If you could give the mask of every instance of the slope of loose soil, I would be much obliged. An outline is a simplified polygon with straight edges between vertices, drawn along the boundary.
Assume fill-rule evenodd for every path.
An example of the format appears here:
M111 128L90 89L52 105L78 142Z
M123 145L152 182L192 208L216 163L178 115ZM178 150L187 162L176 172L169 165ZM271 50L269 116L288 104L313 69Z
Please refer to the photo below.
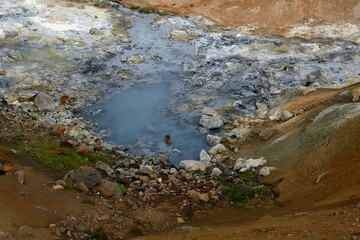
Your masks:
M255 26L257 33L281 35L287 29L292 26L299 24L311 23L312 25L323 24L330 24L334 25L347 23L360 24L360 3L356 0L305 0L250 0L185 0L181 1L161 0L116 0L127 6L139 6L172 13L177 13L185 15L201 15L219 25L225 27Z

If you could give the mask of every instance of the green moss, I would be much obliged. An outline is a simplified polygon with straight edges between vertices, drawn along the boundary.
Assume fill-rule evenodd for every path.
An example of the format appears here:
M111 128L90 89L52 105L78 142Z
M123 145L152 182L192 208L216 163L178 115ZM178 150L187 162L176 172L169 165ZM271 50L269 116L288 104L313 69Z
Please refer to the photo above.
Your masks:
M118 187L119 189L122 193L126 193L127 191L127 187L125 185L118 183Z
M73 149L60 146L60 139L61 138L44 133L46 134L39 134L39 136L24 136L21 140L16 143L16 149L19 153L27 155L34 158L40 162L43 166L51 170L55 171L73 169L85 165L93 166L98 160L107 161L107 155L101 152L97 152L89 153L83 156L79 156Z

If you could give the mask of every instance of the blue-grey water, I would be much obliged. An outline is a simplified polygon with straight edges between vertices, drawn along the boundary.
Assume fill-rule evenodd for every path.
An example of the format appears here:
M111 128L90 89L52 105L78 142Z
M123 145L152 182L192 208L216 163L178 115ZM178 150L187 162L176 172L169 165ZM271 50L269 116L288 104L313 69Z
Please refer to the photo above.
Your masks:
M175 114L176 110L171 108L177 100L185 90L184 86L185 78L181 71L181 64L193 58L196 50L192 44L168 40L168 35L172 30L171 26L152 24L156 15L150 14L143 15L134 13L132 17L133 27L128 31L132 41L132 48L112 60L112 64L131 71L134 73L132 84L104 101L91 107L91 111L95 112L101 109L101 113L90 118L96 121L101 129L107 129L109 133L108 140L114 143L129 146L133 154L164 155L170 157L171 162L175 164L184 159L198 159L200 150L208 148L204 135L199 134L197 130L197 121L186 118L179 118L179 114ZM138 54L145 56L145 62L138 64L124 64L124 59ZM173 145L167 146L164 141L165 134L173 137Z
M103 109L101 113L95 116L96 119L99 123L101 128L108 128L110 131L109 140L122 144L128 145L134 154L164 155L169 156L172 163L176 164L183 159L198 159L199 152L202 148L206 148L205 136L198 133L196 126L182 122L173 115L167 111L166 107L170 96L170 83L155 83L153 84L141 84L135 85L128 89L126 89L113 96L110 100L95 106L99 109ZM173 143L168 146L164 141L164 135L170 135L173 139Z

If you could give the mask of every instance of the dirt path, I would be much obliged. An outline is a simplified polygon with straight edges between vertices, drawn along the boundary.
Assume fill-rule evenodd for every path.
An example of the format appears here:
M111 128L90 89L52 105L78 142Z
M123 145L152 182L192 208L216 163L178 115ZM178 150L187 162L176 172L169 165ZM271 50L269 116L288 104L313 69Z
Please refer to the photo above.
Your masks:
M0 231L10 233L14 239L23 239L23 236L19 235L18 230L21 226L27 225L33 228L32 234L32 239L54 239L48 228L50 224L55 223L63 219L68 215L74 215L79 211L84 209L84 205L81 204L80 199L76 193L69 191L54 191L51 187L56 179L42 173L36 166L32 166L32 162L24 165L15 160L14 168L18 170L25 171L25 184L20 184L16 175L7 174L0 176L0 200L1 204L0 219Z

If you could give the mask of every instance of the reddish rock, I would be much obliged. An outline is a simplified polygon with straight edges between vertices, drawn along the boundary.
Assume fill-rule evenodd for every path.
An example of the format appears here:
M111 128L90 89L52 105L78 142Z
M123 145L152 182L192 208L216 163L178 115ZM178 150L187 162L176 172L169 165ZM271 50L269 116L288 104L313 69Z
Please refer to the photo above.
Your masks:
M79 155L84 155L88 153L88 148L85 146L80 146L76 149L76 153Z

